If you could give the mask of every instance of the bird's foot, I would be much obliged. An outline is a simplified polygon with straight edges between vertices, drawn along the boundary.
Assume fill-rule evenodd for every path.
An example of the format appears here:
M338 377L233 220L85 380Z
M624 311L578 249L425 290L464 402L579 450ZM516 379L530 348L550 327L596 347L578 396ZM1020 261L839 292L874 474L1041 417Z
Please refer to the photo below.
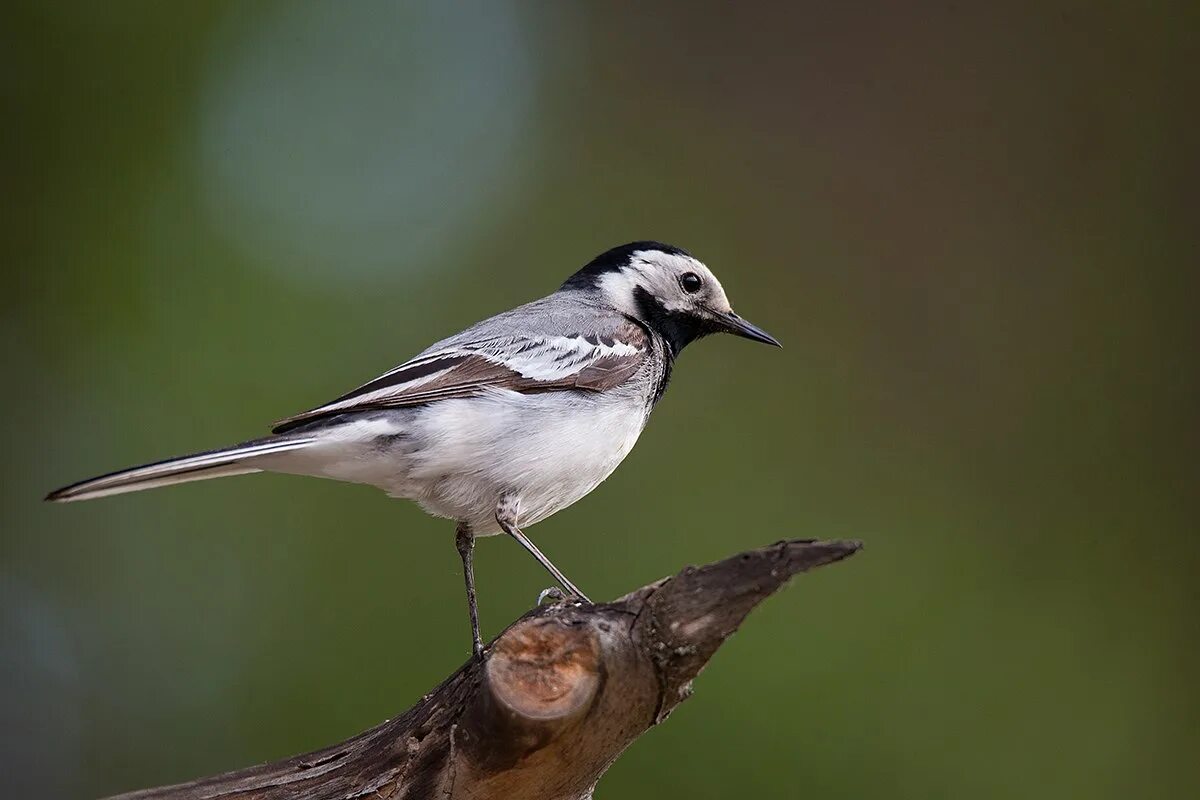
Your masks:
M537 598L536 605L541 606L548 600L552 603L557 603L566 600L568 596L563 590L556 586L552 586L541 591Z
M581 604L591 604L591 600L578 591L573 592L556 586L552 586L539 593L536 603L536 605L568 603Z

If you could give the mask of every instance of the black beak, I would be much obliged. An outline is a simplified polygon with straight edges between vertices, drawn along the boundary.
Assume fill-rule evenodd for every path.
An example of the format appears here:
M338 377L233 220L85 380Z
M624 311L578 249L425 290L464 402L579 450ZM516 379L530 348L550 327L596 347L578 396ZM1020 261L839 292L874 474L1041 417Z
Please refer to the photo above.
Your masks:
M782 347L781 343L768 333L757 326L743 319L735 313L731 311L724 314L718 314L718 318L721 322L725 331L744 338L778 347Z

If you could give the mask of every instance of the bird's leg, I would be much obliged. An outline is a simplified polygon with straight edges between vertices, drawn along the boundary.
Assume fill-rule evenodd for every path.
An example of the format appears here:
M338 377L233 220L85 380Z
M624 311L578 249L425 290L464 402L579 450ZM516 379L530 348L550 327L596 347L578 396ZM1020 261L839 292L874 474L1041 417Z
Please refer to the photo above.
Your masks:
M587 603L592 603L534 544L517 526L516 522L519 511L519 498L511 494L504 494L497 505L496 519L502 530L515 539L540 563L569 594Z
M456 533L456 546L462 561L473 642L473 654L477 659L482 655L483 649L479 626L476 593L473 571L473 553L475 538L468 524L459 522Z

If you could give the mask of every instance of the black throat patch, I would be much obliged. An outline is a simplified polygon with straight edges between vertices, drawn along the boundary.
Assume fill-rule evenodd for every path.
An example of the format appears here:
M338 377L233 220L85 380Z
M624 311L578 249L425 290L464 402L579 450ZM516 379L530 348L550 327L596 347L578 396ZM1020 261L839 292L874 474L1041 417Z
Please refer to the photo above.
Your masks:
M674 360L688 343L716 331L714 323L691 314L667 310L662 302L643 287L637 285L633 290L633 297L637 311L637 317L664 339L668 346L670 359Z

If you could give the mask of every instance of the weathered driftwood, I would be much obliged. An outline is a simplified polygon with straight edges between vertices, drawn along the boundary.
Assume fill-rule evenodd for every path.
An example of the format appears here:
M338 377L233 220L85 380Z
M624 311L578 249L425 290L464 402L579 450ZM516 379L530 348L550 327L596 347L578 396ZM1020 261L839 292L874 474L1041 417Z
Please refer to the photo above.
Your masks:
M310 754L178 785L125 794L121 798L185 800L305 798L311 800L462 798L520 800L587 800L604 772L631 742L665 717L691 693L691 681L751 609L797 573L847 557L860 549L856 541L786 541L697 568L691 567L610 603L591 606L560 604L534 608L487 646L482 661L470 661L407 712L347 741Z

